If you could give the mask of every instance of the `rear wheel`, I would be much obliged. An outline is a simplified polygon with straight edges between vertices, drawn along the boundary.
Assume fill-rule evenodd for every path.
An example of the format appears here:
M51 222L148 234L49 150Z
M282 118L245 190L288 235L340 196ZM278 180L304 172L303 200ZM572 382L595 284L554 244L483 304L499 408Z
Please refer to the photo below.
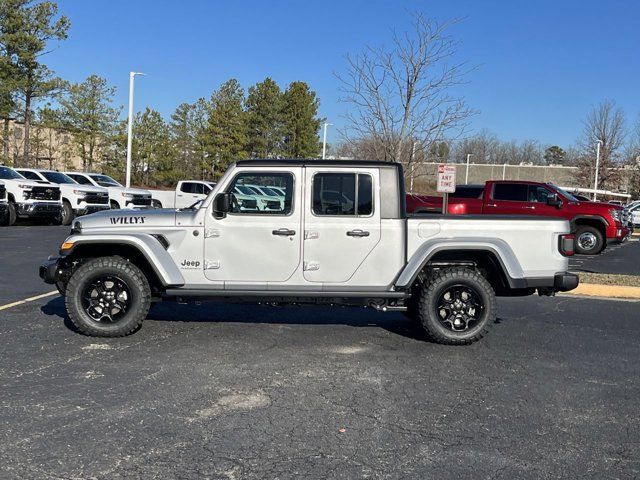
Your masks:
M66 287L65 304L70 319L80 332L90 336L111 337L126 336L136 331L141 325L149 310L151 294L149 284L146 277L138 267L121 257L102 257L86 261L72 275Z
M486 279L479 272L465 268L450 268L435 272L429 280L423 284L418 303L418 317L421 325L430 339L438 343L452 345L461 345L473 343L483 337L489 330L495 321L496 313L496 302L494 290Z
M70 204L67 200L63 200L63 206L61 214L61 225L70 225L72 222L75 216L73 209Z
M575 234L575 252L580 254L591 255L598 254L604 248L604 237L600 230L595 227L585 225L578 228Z

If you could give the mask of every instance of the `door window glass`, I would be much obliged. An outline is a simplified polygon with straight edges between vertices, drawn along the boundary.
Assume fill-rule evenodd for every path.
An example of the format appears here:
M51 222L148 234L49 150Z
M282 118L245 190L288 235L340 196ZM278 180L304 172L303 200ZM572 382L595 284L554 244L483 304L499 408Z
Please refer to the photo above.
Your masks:
M529 197L528 201L531 202L547 203L547 199L550 193L547 189L541 186L535 186L531 185L529 188Z
M196 184L189 182L183 182L180 189L182 192L192 194L198 193L195 188L197 184Z
M294 179L292 174L288 173L242 173L235 177L235 178L226 190L231 194L231 213L244 214L289 215L292 211L294 187ZM284 196L268 196L261 193L258 188L263 185L273 185L277 186L283 190Z
M370 175L350 173L317 173L313 179L313 194L312 203L313 213L317 215L338 215L343 216L370 215L373 211L373 197L372 180Z
M494 188L494 192L493 196L494 200L519 201L527 202L528 196L528 185L524 184L495 183Z

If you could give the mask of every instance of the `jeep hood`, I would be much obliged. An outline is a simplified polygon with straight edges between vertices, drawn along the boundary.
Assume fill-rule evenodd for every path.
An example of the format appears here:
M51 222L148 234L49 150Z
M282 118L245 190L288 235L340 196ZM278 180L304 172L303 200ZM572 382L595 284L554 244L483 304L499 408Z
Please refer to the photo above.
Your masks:
M177 211L173 209L149 209L145 210L106 210L82 217L74 222L74 224L79 223L82 229L104 229L106 228L118 230L124 228L172 227L176 225L176 217Z

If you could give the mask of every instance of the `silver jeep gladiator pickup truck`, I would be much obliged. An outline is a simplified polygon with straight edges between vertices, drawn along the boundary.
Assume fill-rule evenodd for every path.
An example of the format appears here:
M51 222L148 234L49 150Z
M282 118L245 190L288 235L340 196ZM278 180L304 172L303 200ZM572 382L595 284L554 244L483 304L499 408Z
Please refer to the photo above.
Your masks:
M63 295L70 320L83 333L96 336L125 336L139 329L154 299L249 301L277 304L338 304L371 307L380 311L402 311L417 322L433 341L448 344L467 344L482 338L496 320L496 295L513 296L571 290L578 285L578 276L567 272L569 255L573 254L573 239L566 219L523 217L424 216L406 217L402 166L394 163L368 161L272 160L246 160L233 164L198 208L178 210L105 211L74 221L72 233L62 244L59 257L51 258L40 267L40 276L48 283L56 284ZM241 185L269 185L281 189L284 197L279 209L244 208L233 193Z

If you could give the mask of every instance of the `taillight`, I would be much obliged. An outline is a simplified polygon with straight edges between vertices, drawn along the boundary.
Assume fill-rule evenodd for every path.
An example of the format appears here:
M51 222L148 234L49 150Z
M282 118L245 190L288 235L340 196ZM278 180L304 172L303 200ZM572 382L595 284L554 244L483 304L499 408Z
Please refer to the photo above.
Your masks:
M559 250L562 255L567 256L573 256L575 252L574 253L574 248L575 236L572 234L564 234L559 236Z

